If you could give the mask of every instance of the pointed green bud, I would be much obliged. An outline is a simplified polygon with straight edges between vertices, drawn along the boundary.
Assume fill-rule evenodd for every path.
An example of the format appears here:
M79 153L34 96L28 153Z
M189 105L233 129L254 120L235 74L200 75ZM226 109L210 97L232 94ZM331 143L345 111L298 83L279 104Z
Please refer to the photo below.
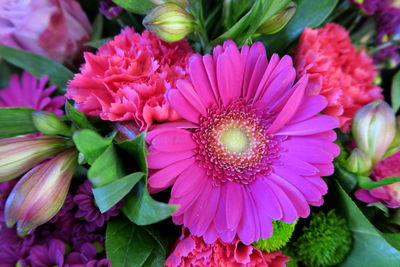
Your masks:
M270 238L264 239L260 239L256 242L252 244L261 250L269 252L278 250L285 246L290 239L293 234L297 221L291 224L290 223L286 223L282 221L273 220L272 222L273 226L273 234Z
M162 5L167 3L171 3L176 4L182 7L185 7L189 5L189 2L186 0L150 0L150 2L154 3L156 5Z
M29 170L36 165L51 156L53 156L73 145L71 141L62 137L52 136L42 136L36 137L24 136L22 137L17 137L2 139L0 141L0 182L11 180L18 177Z
M17 222L17 231L19 235L24 236L36 227L45 223L55 216L62 206L68 192L71 180L77 166L77 152L74 148L63 152L52 159L44 162L32 169L21 178L15 186L7 199L4 212L6 221L8 227L12 227Z
M277 14L273 16L262 24L256 31L256 33L267 35L276 33L283 29L290 20L294 15L296 10L297 5L293 2L290 2L286 8L285 8Z
M36 128L42 133L52 135L56 135L54 134L69 136L71 135L71 132L67 125L55 114L51 112L45 111L33 111L32 116L33 122Z
M382 159L392 142L395 136L396 128L395 117L390 105L382 100L377 100L360 109L355 116L352 123L352 132L358 148L366 154L372 161L373 166Z
M355 148L351 153L349 158L347 160L346 166L349 171L358 174L367 174L372 168L372 162L370 158L363 152L357 148Z
M145 17L143 21L143 25L152 32L156 34L159 38L165 41L172 42L178 41L184 38L188 34L194 30L196 26L196 21L185 9L180 6L176 4L171 3L168 3L158 6L151 10L149 14Z

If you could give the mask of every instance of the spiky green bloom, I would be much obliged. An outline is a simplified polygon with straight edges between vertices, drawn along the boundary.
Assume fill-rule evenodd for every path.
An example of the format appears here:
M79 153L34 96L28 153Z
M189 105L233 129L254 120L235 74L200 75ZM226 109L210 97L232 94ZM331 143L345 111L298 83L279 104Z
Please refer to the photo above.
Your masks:
M344 218L336 214L334 210L330 210L327 214L320 212L312 216L309 225L302 229L303 233L293 245L296 253L297 259L303 262L307 266L319 267L320 266L333 266L343 261L347 253L349 252L352 240L351 237L351 233L346 221Z
M266 239L261 239L256 242L253 243L254 246L264 251L265 251L269 252L278 250L285 246L287 242L288 242L294 231L297 221L291 224L280 221L276 221L274 220L272 221L273 225L273 234L270 238Z

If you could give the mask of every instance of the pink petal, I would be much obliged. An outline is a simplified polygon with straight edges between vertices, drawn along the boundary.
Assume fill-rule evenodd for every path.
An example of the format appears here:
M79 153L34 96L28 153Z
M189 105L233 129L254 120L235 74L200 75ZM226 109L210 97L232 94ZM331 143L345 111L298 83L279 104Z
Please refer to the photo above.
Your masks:
M318 115L312 118L305 121L289 125L286 126L274 134L278 135L309 135L324 132L338 127L338 122L336 118L330 116L324 115Z
M177 87L182 95L192 106L198 110L198 112L204 116L207 115L206 107L204 105L196 91L194 89L192 85L189 81L185 80L178 80L176 84Z
M166 96L170 105L179 115L188 120L194 123L198 124L199 122L200 115L201 115L199 111L190 104L182 95L178 90L174 89L171 89L168 91Z
M197 147L197 145L192 138L192 134L188 131L168 131L158 135L152 139L151 146L155 149L159 151L166 152L181 152L189 150L192 150Z
M251 190L256 203L262 203L263 209L258 212L267 214L271 218L277 220L281 219L283 212L280 205L278 200L275 195L271 190L272 189L268 186L268 182L260 177L253 182L249 186Z
M148 168L153 169L159 169L167 167L169 165L179 161L193 157L195 152L191 150L183 152L176 153L174 152L169 153L156 150L151 147L149 149L149 154L147 157L148 164Z
M195 163L195 159L194 158L190 158L185 160L174 163L168 166L153 174L149 177L148 182L150 189L151 193L155 193L164 189L172 185L175 181L178 175L180 175L185 169L190 168Z
M227 198L226 205L227 227L231 230L236 230L237 227L240 221L243 206L242 191L242 185L238 183L234 182L227 182L226 187L226 200Z
M230 230L228 230L227 223L226 205L227 198L226 197L227 189L225 184L222 184L221 187L220 198L217 209L215 219L214 217L214 222L215 228L220 238L225 242L232 242L233 238L235 237L236 231Z
M244 244L248 245L255 241L259 240L260 234L260 223L251 194L244 187L243 194L243 201L244 205L242 218L239 226L237 234L238 234L239 238Z
M293 205L292 201L291 201L283 190L273 182L268 182L269 185L275 194L279 201L283 211L283 216L281 220L288 223L293 223L297 218L298 217L296 209Z
M267 133L273 133L277 131L287 123L297 111L298 108L302 100L307 82L307 76L303 76L297 83L293 88L293 93L288 100L274 121L270 127L268 128Z
M315 96L304 97L302 105L301 103L301 108L299 108L297 113L295 115L291 120L292 123L300 122L310 118L311 117L322 111L327 105L327 99L320 95L313 95Z

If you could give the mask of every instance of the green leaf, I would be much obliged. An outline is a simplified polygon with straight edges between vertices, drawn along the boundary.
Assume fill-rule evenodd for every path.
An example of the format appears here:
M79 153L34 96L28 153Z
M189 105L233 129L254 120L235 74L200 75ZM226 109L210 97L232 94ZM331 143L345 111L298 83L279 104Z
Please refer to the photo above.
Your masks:
M0 45L0 56L10 63L19 67L29 72L38 78L40 78L45 75L49 76L50 83L57 86L60 90L66 88L68 80L71 80L73 77L73 73L65 67L57 62L41 56L21 50L12 48L6 46Z
M88 172L88 177L92 183L95 188L104 186L120 178L126 176L120 159L113 145L109 145L106 149L94 162L90 168Z
M147 225L155 223L163 220L171 216L171 215L178 207L174 205L169 205L165 203L159 202L152 199L147 189L145 182L142 179L135 187L132 191L125 199L125 203L122 209L123 212L130 220L139 225Z
M147 174L148 172L146 156L147 152L146 153L145 137L145 133L142 133L133 139L127 140L116 145L119 147L128 154L129 158L135 160L137 163L141 171Z
M359 186L362 188L367 189L371 189L387 185L392 184L398 182L400 182L400 176L395 176L397 177L387 177L379 181L371 181L369 177L359 177Z
M113 182L101 187L95 188L92 189L95 199L96 203L102 213L107 211L119 202L122 198L126 196L137 183L139 180L143 178L145 174L140 172L136 172L138 173L133 173L126 176Z
M9 64L0 58L0 88L4 88L8 86L9 85L9 81L12 75L13 74Z
M334 165L335 167L335 172L334 176L340 184L345 190L346 192L350 192L351 191L356 187L357 183L357 175L354 174L348 171L337 162L336 161Z
M34 125L32 118L32 113L34 110L30 108L13 108L5 107L0 109L0 138L6 138L25 134L38 132Z
M400 233L382 233L382 235L388 243L389 243L398 250L400 250Z
M98 48L107 42L113 39L111 38L106 38L97 40L95 40L87 43L85 44L94 48Z
M112 262L113 266L124 267L139 267L143 266L151 254L159 245L143 228L135 225L122 217L110 220L107 225L106 236L106 250L107 258Z
M266 21L278 12L288 4L291 0L256 0L251 8L245 16L244 16L234 25L226 32L213 41L212 40L212 44L220 44L227 40L234 40L238 45L242 45L249 39L262 23Z
M245 11L247 11L250 6L253 2L250 0L224 0L223 3L223 20L225 28L229 29Z
M133 13L143 15L147 14L154 6L155 5L148 0L111 0L115 3L125 9Z
M74 133L73 138L75 144L77 148L86 158L89 164L93 165L96 160L112 143L112 139L108 138L104 138L97 133L91 130L87 129L83 129L78 131Z
M391 93L391 101L394 113L396 114L400 107L400 71L397 71L397 72L393 78L392 82Z
M83 113L76 109L67 101L66 101L65 105L66 115L73 123L76 128L86 128L94 130L95 129Z
M349 225L349 227L353 234L353 241L352 248L345 260L338 266L345 267L361 266L378 267L382 266L389 267L396 267L400 261L400 252L393 247L384 239L379 231L373 226L339 184L337 184L337 191L339 198L339 206L346 218Z
M298 0L296 13L286 26L277 34L272 35L268 36L263 36L258 39L264 43L269 53L283 53L290 44L299 37L305 27L315 28L319 26L326 20L329 15L334 9L338 2L338 0Z
M94 21L92 29L93 29L92 31L91 40L94 41L99 40L101 37L103 30L103 15L100 13L98 13Z

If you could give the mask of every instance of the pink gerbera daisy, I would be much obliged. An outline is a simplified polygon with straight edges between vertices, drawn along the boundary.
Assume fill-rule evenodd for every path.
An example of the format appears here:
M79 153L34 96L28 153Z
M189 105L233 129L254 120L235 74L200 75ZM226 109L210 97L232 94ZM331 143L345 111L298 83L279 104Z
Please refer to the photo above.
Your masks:
M27 72L23 72L20 79L18 75L13 75L10 81L9 87L2 90L0 90L0 107L28 107L37 110L44 110L53 112L59 115L63 115L63 111L60 109L64 104L66 98L62 96L50 97L50 95L57 89L53 85L46 87L48 80L48 76L43 76L40 80Z
M168 103L187 121L165 123L156 127L146 135L149 148L148 164L153 173L149 179L150 190L154 193L173 185L169 203L179 205L179 209L173 214L173 222L187 227L194 236L204 236L205 243L213 243L218 237L224 242L232 242L236 236L246 245L261 238L269 238L272 233L271 219L292 223L299 217L307 217L310 211L309 205L322 205L322 197L327 191L327 186L320 176L329 175L333 172L332 160L340 151L333 142L336 136L332 129L338 126L337 119L326 115L317 115L328 104L323 96L304 96L308 76L301 77L294 85L296 73L289 55L280 59L275 53L269 61L262 43L256 43L250 47L244 46L240 51L232 41L228 41L222 46L216 46L213 55L193 55L189 61L190 80L178 80L176 89L170 89L167 94Z

